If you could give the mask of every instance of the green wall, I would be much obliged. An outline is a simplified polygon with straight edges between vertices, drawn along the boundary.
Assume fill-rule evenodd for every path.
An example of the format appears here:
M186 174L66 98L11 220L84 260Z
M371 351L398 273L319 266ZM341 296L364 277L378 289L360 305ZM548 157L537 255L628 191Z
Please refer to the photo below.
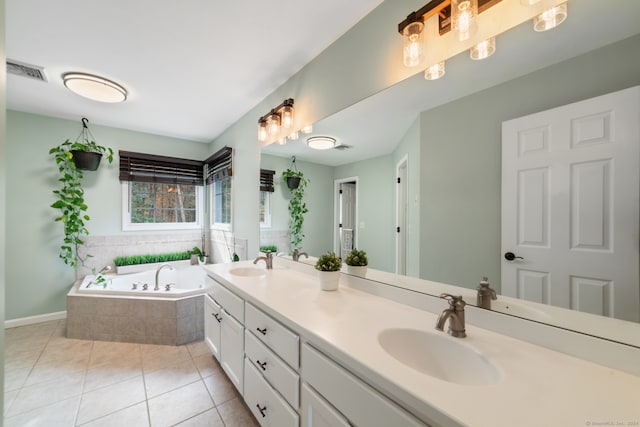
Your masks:
M501 208L501 122L640 84L640 35L631 38L546 68L428 111L421 114L421 192L421 277L471 288L476 287L482 276L488 276L493 287L500 290L501 246L500 212ZM456 126L455 117L465 119Z
M54 222L56 211L49 207L54 200L52 190L58 186L57 168L52 156L48 155L49 149L68 139L75 140L81 129L80 121L71 121L12 111L7 111L7 135L6 158L10 159L6 165L6 224L12 225L6 230L6 273L6 319L14 319L66 310L66 295L75 278L75 271L63 263L58 257L58 250L63 237L62 225ZM91 219L87 225L91 235L111 235L128 234L121 230L121 188L118 176L118 160L116 155L113 164L109 165L104 158L98 171L85 173L84 183L85 197ZM90 129L98 144L113 148L116 153L119 149L195 159L205 159L209 145L201 143L88 124Z
M6 95L6 66L0 70L0 317L4 321L5 317L5 299L6 277L6 239L5 234L7 227L5 210L7 198L6 197ZM6 63L4 31L5 23L4 14L4 0L0 0L0 59ZM0 328L0 365L4 366L4 328ZM4 368L0 374L0 388L4 390ZM0 411L4 414L4 395L0 399Z

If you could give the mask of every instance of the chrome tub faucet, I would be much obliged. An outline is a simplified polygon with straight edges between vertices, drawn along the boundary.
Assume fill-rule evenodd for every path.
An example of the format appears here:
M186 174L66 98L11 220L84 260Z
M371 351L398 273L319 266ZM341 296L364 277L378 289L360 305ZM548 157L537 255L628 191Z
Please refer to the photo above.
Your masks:
M160 290L158 281L160 272L165 268L167 268L171 271L175 270L174 269L173 267L168 264L161 264L156 271L155 278L155 282L154 291L158 291Z
M441 293L440 298L446 299L449 303L449 307L441 312L437 320L435 328L438 330L442 331L447 320L449 320L449 323L447 333L454 337L462 338L466 337L465 326L465 318L464 307L466 304L461 295L456 296L446 293Z

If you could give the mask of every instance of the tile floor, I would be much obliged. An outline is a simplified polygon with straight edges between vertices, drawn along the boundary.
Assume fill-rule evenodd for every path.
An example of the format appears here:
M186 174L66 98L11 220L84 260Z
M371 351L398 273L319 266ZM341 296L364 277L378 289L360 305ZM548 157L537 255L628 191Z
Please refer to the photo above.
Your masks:
M180 346L168 346L109 342L69 339L65 337L66 321L61 320L5 330L5 370L4 427L27 426L63 427L84 426L90 427L199 426L230 427L258 426L257 422L206 346L203 341Z

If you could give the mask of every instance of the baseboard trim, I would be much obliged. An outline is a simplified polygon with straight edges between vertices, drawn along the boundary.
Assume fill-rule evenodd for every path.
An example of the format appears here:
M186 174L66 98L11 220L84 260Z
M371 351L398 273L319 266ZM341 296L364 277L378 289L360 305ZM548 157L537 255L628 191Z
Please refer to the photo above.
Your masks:
M62 311L40 315L8 320L5 320L4 325L5 329L34 324L50 321L57 320L66 319L67 315L67 311Z

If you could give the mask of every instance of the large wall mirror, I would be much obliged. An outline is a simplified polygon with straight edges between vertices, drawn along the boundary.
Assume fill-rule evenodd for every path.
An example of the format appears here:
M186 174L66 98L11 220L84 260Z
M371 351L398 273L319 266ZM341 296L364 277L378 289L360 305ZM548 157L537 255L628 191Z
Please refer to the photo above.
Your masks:
M303 248L312 256L340 248L340 235L335 225L340 215L336 193L339 183L357 178L355 191L357 206L352 238L356 246L367 251L371 268L380 271L367 273L370 278L385 280L385 272L406 274L406 286L435 295L443 288L413 278L454 285L474 303L474 290L483 276L488 276L491 284L499 293L504 288L500 270L505 261L501 244L501 128L503 122L605 94L640 85L640 6L634 2L619 0L613 4L591 1L569 2L569 19L558 28L546 33L534 33L529 21L498 37L496 54L486 60L477 62L462 54L448 60L445 78L426 82L420 73L315 124L313 134L335 137L340 148L317 152L305 146L304 138L281 147L274 145L263 148L262 167L276 170L276 179L289 164L291 156L296 156L298 166L312 180L308 188L310 212L305 221ZM640 347L640 328L636 313L617 319L521 301L517 310L509 306L510 299L499 297L494 307L507 313ZM287 228L286 191L281 185L272 196L272 229L276 232ZM401 173L407 186L399 189L397 178ZM403 236L399 237L396 226L403 224Z

